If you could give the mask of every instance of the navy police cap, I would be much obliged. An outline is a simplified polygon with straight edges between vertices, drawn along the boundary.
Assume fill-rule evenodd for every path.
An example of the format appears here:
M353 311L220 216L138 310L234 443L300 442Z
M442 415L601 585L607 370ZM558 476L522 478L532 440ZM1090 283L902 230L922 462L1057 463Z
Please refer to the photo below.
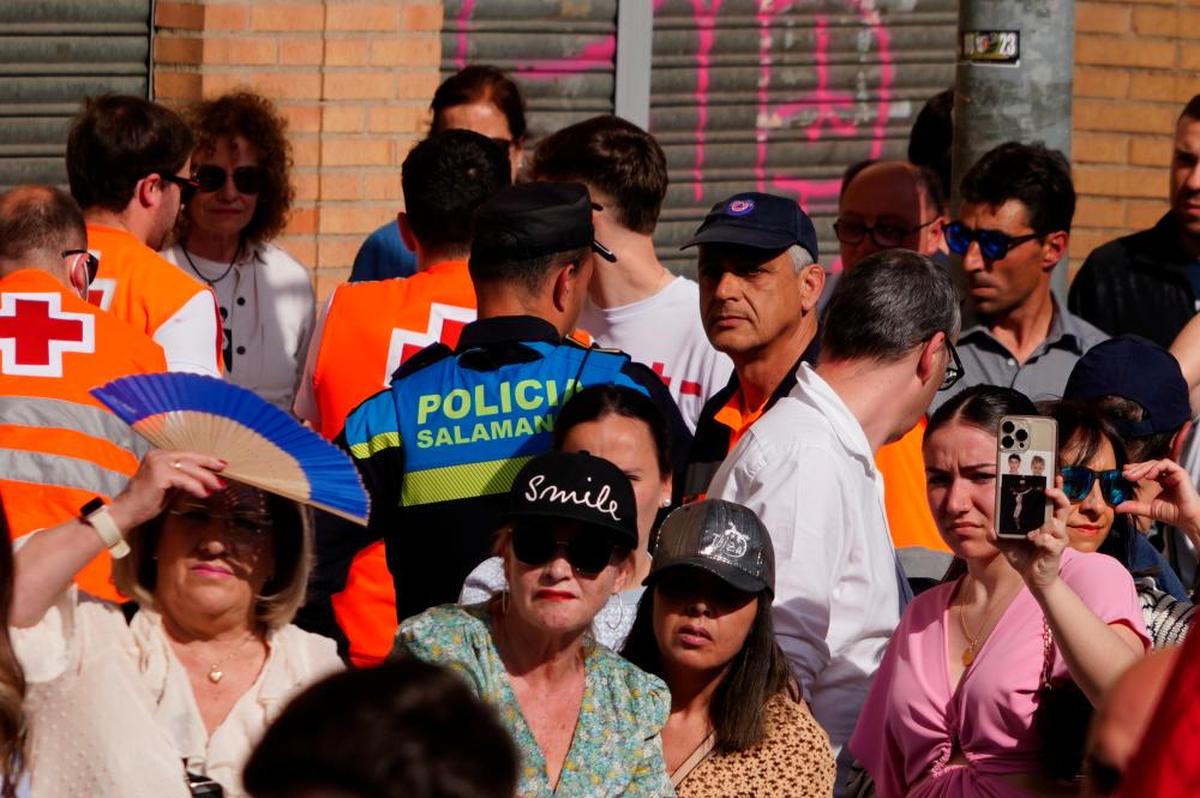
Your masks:
M611 253L596 244L592 219L593 207L586 187L578 183L533 182L514 185L502 189L478 208L475 215L475 230L470 256L472 260L493 263L528 260L590 247L612 261Z
M730 244L768 250L781 250L797 244L808 252L816 263L819 259L816 232L810 219L794 200L765 193L748 192L738 194L714 205L694 235L682 246L685 248L700 244Z

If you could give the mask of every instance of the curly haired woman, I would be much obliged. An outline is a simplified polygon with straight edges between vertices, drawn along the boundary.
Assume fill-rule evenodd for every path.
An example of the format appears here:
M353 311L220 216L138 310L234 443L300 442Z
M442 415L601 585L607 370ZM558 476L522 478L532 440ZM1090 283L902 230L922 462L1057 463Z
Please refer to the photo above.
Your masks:
M211 286L218 298L225 336L224 367L227 379L251 390L281 408L289 411L312 328L315 300L309 271L272 241L284 229L295 192L289 178L292 161L285 120L267 99L244 90L201 102L189 109L188 117L198 141L192 160L193 177L199 184L198 192L180 216L175 245L163 253L164 257Z

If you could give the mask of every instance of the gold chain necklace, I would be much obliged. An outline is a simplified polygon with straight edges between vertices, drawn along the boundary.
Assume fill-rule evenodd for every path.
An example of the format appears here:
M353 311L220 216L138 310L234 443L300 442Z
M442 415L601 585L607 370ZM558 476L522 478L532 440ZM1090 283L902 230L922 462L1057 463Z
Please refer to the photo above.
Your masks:
M252 635L244 640L216 661L211 663L209 671L206 675L210 682L217 684L222 680L225 674L221 667L229 661L233 656L241 651L246 645L246 643L255 639Z
M984 633L998 608L1009 603L1005 601L994 604L991 610L985 616L978 635L973 635L969 632L965 619L965 603L958 604L960 627L968 644L962 655L961 660L964 668L969 668L976 659L978 652L986 638Z

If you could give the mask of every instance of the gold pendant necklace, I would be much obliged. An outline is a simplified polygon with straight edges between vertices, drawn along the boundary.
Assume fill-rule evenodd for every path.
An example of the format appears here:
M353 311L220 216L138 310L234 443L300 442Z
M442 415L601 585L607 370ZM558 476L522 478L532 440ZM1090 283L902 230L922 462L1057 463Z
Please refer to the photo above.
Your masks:
M225 664L246 645L249 640L254 640L253 635L235 647L223 657L211 664L208 672L206 675L210 682L217 684L222 680L225 674L221 667Z
M1008 605L1006 600L996 601L991 609L985 615L977 635L972 635L968 630L965 618L966 603L958 604L960 627L968 644L961 657L964 668L969 668L977 657L979 650L986 639L985 633L993 615L999 607Z

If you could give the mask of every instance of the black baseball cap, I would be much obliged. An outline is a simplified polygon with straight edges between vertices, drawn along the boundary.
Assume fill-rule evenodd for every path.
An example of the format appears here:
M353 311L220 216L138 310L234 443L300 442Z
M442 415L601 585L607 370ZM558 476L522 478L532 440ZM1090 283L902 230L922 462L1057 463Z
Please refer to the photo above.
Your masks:
M560 520L573 521L609 533L615 542L632 549L638 546L637 510L635 498L630 480L621 469L609 461L584 451L568 453L553 451L532 458L518 473L510 490L510 502L506 517L515 520Z
M738 194L714 205L694 235L681 248L686 248L700 244L732 244L767 250L781 250L797 244L808 251L815 263L819 260L816 232L811 220L794 200L766 193L748 192Z
M470 256L472 260L492 263L533 259L582 248L589 247L611 261L616 259L612 253L595 241L592 217L593 207L587 188L579 183L530 182L505 187L482 204L474 214L475 227Z
M643 584L650 586L664 571L681 566L690 566L708 571L736 589L749 593L774 592L775 570L773 549L768 532L756 514L746 506L722 500L707 499L682 506L669 514L660 527L658 544L655 550L650 572Z
M1177 360L1170 352L1152 341L1134 335L1124 335L1096 344L1078 360L1069 377L1063 398L1084 402L1108 396L1115 396L1137 403L1145 410L1141 421L1111 419L1124 437L1139 438L1164 432L1174 432L1191 419L1188 385Z

